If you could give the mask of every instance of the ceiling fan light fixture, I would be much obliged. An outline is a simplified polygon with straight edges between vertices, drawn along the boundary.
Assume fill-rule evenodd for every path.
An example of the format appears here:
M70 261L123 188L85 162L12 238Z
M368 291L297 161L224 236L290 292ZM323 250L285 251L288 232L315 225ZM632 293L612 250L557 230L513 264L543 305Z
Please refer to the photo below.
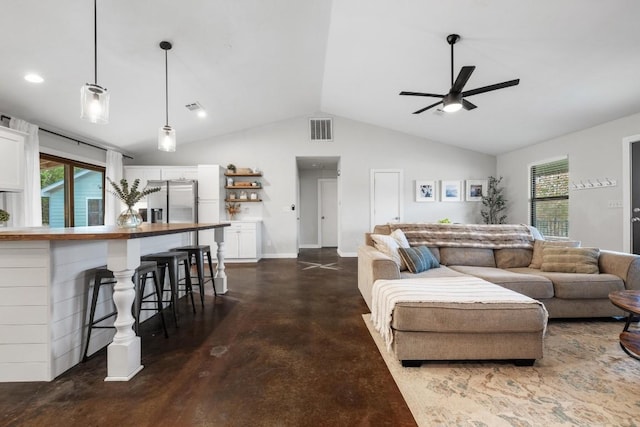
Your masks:
M163 49L165 53L165 102L166 124L159 129L158 138L158 150L169 152L176 152L176 131L169 125L168 116L168 63L167 52L172 48L172 44L167 41L162 41L159 45L161 49Z
M446 113L451 113L459 111L463 107L462 102L462 98L461 94L454 94L448 93L443 99L443 111L448 112Z
M106 88L101 87L97 83L97 0L94 0L94 84L86 83L81 89L81 119L97 124L107 124L109 120L109 93Z

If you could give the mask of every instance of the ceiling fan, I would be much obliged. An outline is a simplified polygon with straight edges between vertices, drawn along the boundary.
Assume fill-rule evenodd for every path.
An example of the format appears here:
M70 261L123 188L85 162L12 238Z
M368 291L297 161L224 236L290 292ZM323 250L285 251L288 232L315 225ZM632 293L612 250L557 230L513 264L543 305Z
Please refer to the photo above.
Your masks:
M464 87L475 69L475 66L463 66L454 83L454 44L460 40L459 34L449 34L446 39L451 47L451 89L446 95L416 92L401 91L400 95L440 98L442 99L435 103L414 112L413 114L419 114L436 106L442 103L444 112L454 112L463 108L467 110L471 110L478 107L465 99L467 97L512 86L519 85L519 79L512 80L466 91L463 91Z

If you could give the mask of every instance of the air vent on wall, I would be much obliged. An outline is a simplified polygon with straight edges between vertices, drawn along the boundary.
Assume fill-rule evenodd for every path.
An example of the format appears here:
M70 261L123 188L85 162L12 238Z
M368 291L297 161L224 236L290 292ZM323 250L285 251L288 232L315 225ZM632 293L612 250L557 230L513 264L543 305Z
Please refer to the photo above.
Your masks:
M332 120L331 118L311 118L309 122L310 126L310 140L313 142L328 142L333 141Z

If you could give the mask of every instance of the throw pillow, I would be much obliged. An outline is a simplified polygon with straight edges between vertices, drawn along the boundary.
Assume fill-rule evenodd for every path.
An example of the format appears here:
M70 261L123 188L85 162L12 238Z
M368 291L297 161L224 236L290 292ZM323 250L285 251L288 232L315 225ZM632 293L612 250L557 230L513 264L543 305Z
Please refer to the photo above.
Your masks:
M392 259L398 266L401 272L407 270L407 265L403 262L397 250L402 247L409 247L409 244L402 230L398 229L393 232L389 235L379 234L371 234L370 236L373 241L375 248Z
M397 242L394 238L389 235L373 234L370 236L374 243L374 247L381 252L386 255L390 257L400 268L401 264L400 256L398 252L399 246Z
M413 273L418 273L434 268L440 267L440 265L433 254L431 252L427 246L418 246L417 247L403 248L399 248L399 254L407 266L408 270Z
M539 240L535 240L534 243L532 258L529 267L530 268L540 269L541 268L543 252L544 247L580 247L581 241L555 241Z
M595 274L599 274L598 264L599 248L572 248L550 247L543 248L543 261L541 267L541 271L554 272L572 273Z

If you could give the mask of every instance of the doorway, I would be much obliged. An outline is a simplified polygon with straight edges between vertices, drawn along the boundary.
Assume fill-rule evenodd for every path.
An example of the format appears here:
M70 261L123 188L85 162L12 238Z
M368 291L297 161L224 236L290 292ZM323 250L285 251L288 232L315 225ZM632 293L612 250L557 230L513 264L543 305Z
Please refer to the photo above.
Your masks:
M297 157L298 187L298 242L299 248L339 247L339 178L338 173L340 157Z

